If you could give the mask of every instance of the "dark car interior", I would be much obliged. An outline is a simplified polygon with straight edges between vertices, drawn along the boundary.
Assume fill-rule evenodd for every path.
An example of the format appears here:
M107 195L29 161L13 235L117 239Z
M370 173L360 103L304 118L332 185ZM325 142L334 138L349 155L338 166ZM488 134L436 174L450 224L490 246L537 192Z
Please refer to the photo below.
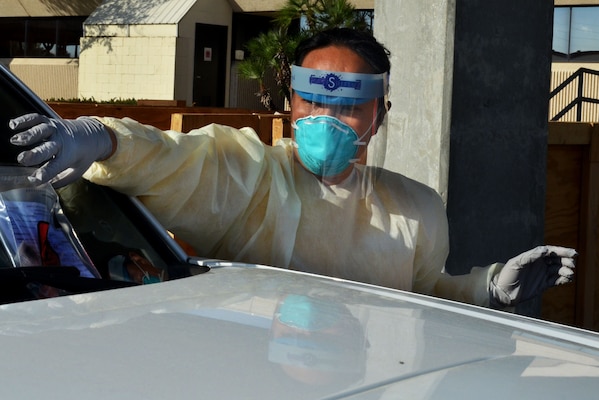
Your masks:
M169 280L205 272L209 268L189 264L181 250L162 228L132 199L111 189L81 179L57 190L62 210L73 228L76 237L101 277L97 279L81 277L77 269L67 265L14 267L10 253L0 247L0 303L16 302L40 298L40 293L51 293L57 295L80 293ZM52 110L4 68L0 66L0 137L3 142L0 148L0 167L17 166L16 155L24 150L9 143L9 138L15 133L8 126L9 119L28 113L35 112L51 116L56 116ZM130 268L143 270L144 275L138 279L128 272ZM40 284L44 288L49 287L54 290L39 291Z

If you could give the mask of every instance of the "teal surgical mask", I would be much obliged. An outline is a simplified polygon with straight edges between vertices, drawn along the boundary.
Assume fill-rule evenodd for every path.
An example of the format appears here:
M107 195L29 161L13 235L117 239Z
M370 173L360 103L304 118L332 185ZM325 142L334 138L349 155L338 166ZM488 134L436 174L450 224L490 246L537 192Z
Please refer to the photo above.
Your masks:
M326 177L331 177L339 174L346 170L351 164L357 161L356 157L359 146L364 146L368 143L362 141L353 128L335 117L327 115L320 115L301 118L296 120L293 125L298 156L305 168L317 176Z

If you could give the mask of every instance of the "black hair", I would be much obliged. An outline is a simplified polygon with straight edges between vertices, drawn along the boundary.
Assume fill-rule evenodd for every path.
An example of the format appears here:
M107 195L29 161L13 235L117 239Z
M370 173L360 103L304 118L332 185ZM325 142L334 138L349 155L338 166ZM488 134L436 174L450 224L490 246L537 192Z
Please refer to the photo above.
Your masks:
M301 66L306 55L310 52L317 49L334 45L346 47L352 50L367 62L373 69L372 73L388 73L390 70L390 52L380 43L376 40L372 34L366 31L361 31L349 28L334 28L322 31L300 42L296 49L294 58L295 64Z
M370 32L347 28L332 28L317 33L300 42L296 48L294 58L294 63L300 67L308 53L318 49L330 46L341 46L351 49L370 65L374 74L385 73L389 73L391 67L389 50L377 40ZM379 99L377 118L377 126L381 124L386 112L390 107L390 103L385 104L385 98Z

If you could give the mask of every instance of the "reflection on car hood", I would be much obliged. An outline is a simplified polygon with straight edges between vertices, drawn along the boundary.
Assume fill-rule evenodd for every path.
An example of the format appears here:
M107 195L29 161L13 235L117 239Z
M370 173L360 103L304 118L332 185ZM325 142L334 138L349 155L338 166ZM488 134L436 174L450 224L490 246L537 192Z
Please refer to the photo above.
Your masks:
M59 397L63 399L283 399L347 398L358 399L507 399L593 398L599 389L599 337L593 333L475 307L392 290L264 267L217 267L204 275L152 285L0 306L0 345L3 349L1 398Z

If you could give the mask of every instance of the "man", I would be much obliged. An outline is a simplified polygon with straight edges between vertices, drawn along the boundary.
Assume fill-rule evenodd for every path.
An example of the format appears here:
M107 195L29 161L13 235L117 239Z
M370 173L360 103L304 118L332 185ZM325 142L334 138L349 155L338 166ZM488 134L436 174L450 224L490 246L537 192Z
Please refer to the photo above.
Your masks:
M35 147L20 154L18 161L24 165L42 165L29 179L29 184L51 181L59 187L83 175L87 179L139 198L167 229L189 243L203 256L278 266L441 296L482 305L505 307L536 296L548 287L570 281L573 274L575 250L558 247L541 246L502 264L473 269L470 274L452 277L442 271L448 252L448 232L445 211L440 198L432 189L403 176L380 168L385 140L384 117L390 105L386 99L390 66L387 50L370 35L347 29L333 29L316 35L299 45L292 71L292 140L284 140L272 147L264 145L252 130L212 125L195 130L186 135L170 131L164 132L128 119L82 117L76 120L50 120L40 115L27 115L11 121L11 128L22 131L13 137L12 144Z

